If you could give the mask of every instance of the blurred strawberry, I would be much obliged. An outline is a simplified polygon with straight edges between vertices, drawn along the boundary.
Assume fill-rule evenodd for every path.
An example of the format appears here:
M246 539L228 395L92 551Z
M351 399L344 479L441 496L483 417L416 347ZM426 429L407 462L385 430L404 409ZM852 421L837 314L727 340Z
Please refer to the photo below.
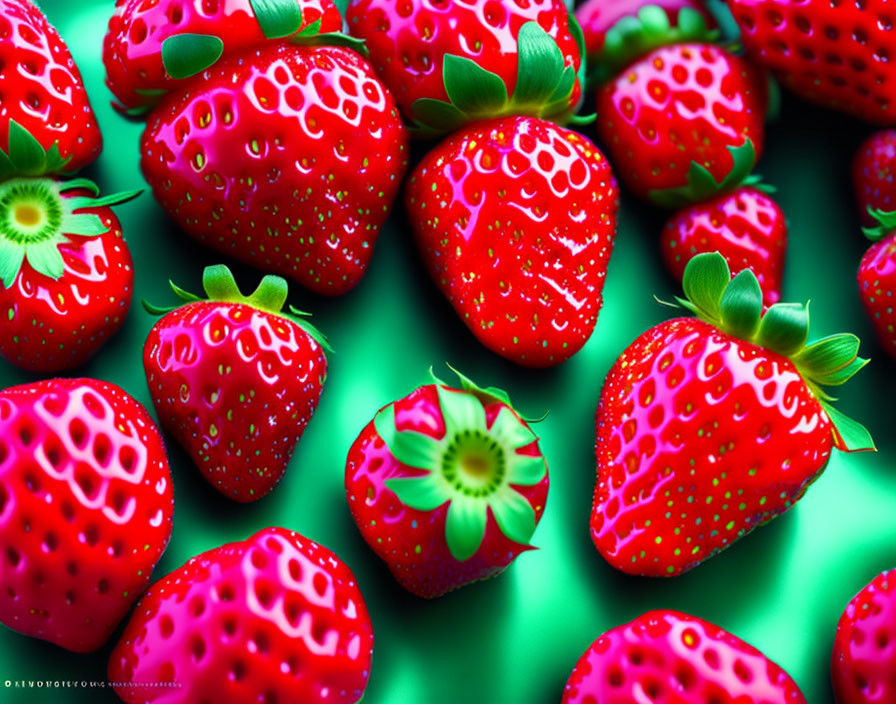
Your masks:
M152 586L141 600L109 660L108 677L120 698L128 704L193 704L212 701L216 704L310 704L314 703L349 704L360 701L368 680L373 646L373 629L361 594L349 568L330 551L290 530L273 527L261 530L249 538L202 553Z
M630 622L609 630L597 639L578 661L565 687L562 704L631 704L643 702L672 704L806 704L805 698L792 678L780 667L755 648L719 627L698 618L669 610L659 610L646 613Z
M697 254L718 251L725 257L733 276L745 269L750 269L756 275L763 293L763 304L768 307L779 301L787 240L787 224L785 216L778 205L768 193L768 186L742 186L735 190L681 210L668 221L661 234L660 245L667 268L677 280L681 281L687 263Z
M171 479L161 438L147 411L115 385L91 379L52 379L0 390L0 584L0 621L23 634L47 640L72 651L89 652L102 646L149 582L151 572L166 547L172 528L173 500Z
M873 134L862 143L852 162L852 178L863 224L873 228L878 222L868 211L873 210L888 212L896 210L896 182L893 177L896 173L896 130L882 130Z
M6 152L0 151L0 179L15 176L31 176L76 171L93 162L102 150L102 138L79 72L66 45L38 7L27 0L0 0L0 79L3 89L0 105L0 144L10 144Z
M896 600L896 571L890 569L878 575L850 601L838 622L832 655L831 673L836 704L882 704L896 701Z

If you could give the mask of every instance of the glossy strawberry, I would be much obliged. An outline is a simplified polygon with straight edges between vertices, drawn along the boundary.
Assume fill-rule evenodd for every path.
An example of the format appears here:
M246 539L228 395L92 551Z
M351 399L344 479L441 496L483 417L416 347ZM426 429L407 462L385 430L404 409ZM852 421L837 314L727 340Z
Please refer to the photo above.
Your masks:
M664 704L806 704L805 698L792 678L779 666L754 647L721 628L696 617L669 610L659 610L646 613L630 622L607 631L594 642L578 661L565 687L562 704L630 704L647 701Z
M108 674L120 698L128 704L193 704L200 702L251 704L259 702L351 704L361 699L368 680L373 646L373 630L361 593L349 568L332 552L292 531L271 526L243 541L227 544L193 557L183 566L153 585L142 599L109 660ZM167 689L158 683L177 683Z
M896 680L893 675L896 670L896 571L888 570L878 575L850 601L838 622L831 661L831 674L836 704L880 704L896 700Z
M36 372L56 372L81 365L99 349L121 326L129 309L133 285L132 261L118 221L111 208L136 196L140 191L98 197L98 188L86 179L60 181L53 178L16 178L0 181L0 307L4 322L0 332L0 355L19 367Z
M342 26L341 16L331 0L152 0L117 0L103 45L103 60L107 74L106 84L120 102L118 110L138 117L149 111L166 92L179 89L180 82L199 67L205 70L220 60L278 40L320 22L319 32L338 32Z
M857 357L859 342L852 334L838 334L807 345L808 313L804 305L778 303L762 313L762 291L752 271L744 270L732 280L723 256L715 253L695 256L685 270L683 286L687 299L678 299L681 306L699 317L671 319L646 331L625 350L607 375L596 417L597 480L591 523L591 537L603 557L620 571L647 576L675 576L693 568L793 506L824 470L834 446L849 451L873 449L871 438L863 427L836 410L821 387L843 384L868 361Z
M405 195L406 208L420 252L433 280L477 338L491 350L524 366L543 367L558 364L577 352L591 336L601 305L601 292L615 235L618 194L611 168L599 150L583 136L536 118L512 117L475 124L447 138L424 158L411 176Z
M0 390L0 585L0 621L16 631L51 642L76 652L89 652L102 646L149 582L150 573L166 547L172 528L173 500L171 479L161 438L146 409L116 386L92 379L53 379Z
M401 585L419 597L434 598L463 585L498 575L521 553L533 548L528 544L544 511L549 483L546 462L539 449L538 438L511 405L505 392L491 387L483 390L458 372L461 388L451 388L437 380L382 408L350 447L344 477L349 507L362 535L377 555L384 560Z
M779 301L787 240L787 225L784 213L768 193L751 186L744 186L715 198L691 206L675 214L666 224L661 235L660 245L664 260L669 271L680 281L687 263L696 254L718 251L725 257L733 276L748 267L756 275L763 292L763 305L769 306Z
M870 214L878 226L862 230L873 243L861 259L857 276L860 297L864 307L875 329L879 343L886 353L896 359L896 310L894 310L894 292L896 292L896 212L886 212L871 210Z
M609 79L633 62L653 50L664 45L693 41L711 41L718 36L715 21L700 0L587 0L576 9L575 15L582 29L587 57L589 80L601 83Z
M262 49L235 55L221 62L164 99L152 113L141 143L142 169L159 202L188 234L209 246L259 268L286 276L321 294L342 294L357 284L368 265L381 224L385 221L406 167L408 137L390 97L364 60L350 49L273 44Z
M186 304L169 310L147 306L150 311L164 315L151 330L144 346L143 362L152 399L163 426L185 448L208 481L224 494L240 502L256 501L273 489L284 473L298 441L317 406L327 372L323 337L291 307L292 314L281 312L288 292L285 280L268 275L250 297L242 296L229 270L223 266L207 267L202 278L208 301L173 287Z
M795 2L788 0L729 0L728 5L741 30L741 38L750 58L772 70L782 85L809 101L848 113L865 121L882 124L896 124L896 68L892 54L892 9L887 0L860 0L853 2L814 0Z
M629 66L597 90L598 132L622 181L638 197L651 200L664 207L677 208L706 199L738 185L748 176L763 147L767 88L763 76L743 60L715 45L703 43L683 43L656 49Z
M581 32L562 0L533 0L525 2L496 2L492 0L351 0L346 13L350 33L365 40L372 63L407 119L426 132L441 133L451 131L471 121L506 115L529 115L564 121L570 120L582 99L584 66Z
M38 8L27 0L0 0L0 79L3 89L0 105L0 144L10 144L9 150L0 154L0 179L16 175L36 176L48 173L73 172L93 162L102 150L102 139L79 72L66 45ZM36 152L31 141L37 141L44 158L40 161L30 159L26 169L16 167L23 154ZM27 140L21 137L21 133L31 137Z
M864 225L874 227L877 223L868 210L877 210L888 212L896 210L896 182L893 177L896 173L896 130L881 130L873 134L862 143L852 162L852 172L853 184L862 219Z

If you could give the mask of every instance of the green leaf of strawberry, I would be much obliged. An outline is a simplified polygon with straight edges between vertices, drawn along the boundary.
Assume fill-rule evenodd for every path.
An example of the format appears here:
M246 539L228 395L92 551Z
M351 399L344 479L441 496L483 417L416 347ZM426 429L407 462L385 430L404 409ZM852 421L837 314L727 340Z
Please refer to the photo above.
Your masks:
M95 214L78 212L82 209L122 204L138 196L142 191L136 190L100 197L81 196L73 197L64 194L77 189L85 189L98 194L97 186L86 179L59 181L49 178L30 178L18 177L0 182L0 281L6 289L10 287L25 261L37 272L56 280L63 274L63 260L58 248L61 244L70 243L68 235L93 237L105 234L109 230ZM38 156L34 152L29 156L16 152L16 159L26 159Z
M218 36L203 34L184 33L167 37L162 44L161 51L162 60L166 71L173 79L184 79L200 73L215 64L222 55L224 50L224 44Z
M302 25L302 8L295 0L249 0L263 33L269 40L293 35Z

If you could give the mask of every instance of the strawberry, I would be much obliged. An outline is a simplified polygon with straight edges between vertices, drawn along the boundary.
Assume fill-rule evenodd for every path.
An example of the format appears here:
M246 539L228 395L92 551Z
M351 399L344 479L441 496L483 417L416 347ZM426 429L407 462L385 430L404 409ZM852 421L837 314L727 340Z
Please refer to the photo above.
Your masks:
M681 281L687 263L695 254L718 251L725 257L733 276L748 267L757 277L763 292L763 304L768 307L779 301L787 238L787 225L785 215L777 204L768 194L769 187L742 186L733 191L691 206L676 213L666 224L661 235L661 249L667 268L677 280Z
M850 601L838 622L832 655L831 673L836 704L879 704L896 701L896 635L896 571L890 569L878 575Z
M283 475L297 443L316 408L327 373L326 342L295 308L289 307L292 314L280 312L288 294L284 279L267 275L252 295L242 296L227 266L206 267L202 284L210 300L203 300L172 285L172 289L187 305L163 310L147 304L149 312L163 315L150 332L144 346L143 361L150 393L162 424L188 452L207 480L225 495L242 502L256 501L271 491Z
M613 77L628 65L656 48L666 45L691 41L714 41L719 35L715 20L699 0L587 0L576 9L575 15L582 29L587 57L589 80L601 83Z
M9 143L9 151L0 153L0 179L16 175L38 176L49 173L73 172L93 162L102 150L102 138L79 72L66 45L38 8L27 0L0 0L0 77L3 87L0 103L0 144Z
M492 0L472 0L437 2L426 0L351 0L345 13L350 33L365 40L372 62L382 80L390 88L404 116L424 133L445 133L473 121L508 115L530 115L563 122L570 121L583 96L584 61L581 30L562 0L533 0L525 2L496 2Z
M869 213L877 223L877 227L862 229L865 234L873 243L862 258L858 270L857 278L860 296L865 309L875 329L880 345L888 355L896 359L896 311L893 304L893 297L896 290L896 212L886 212L870 209Z
M4 324L0 331L0 355L19 367L36 372L56 372L81 365L120 328L129 309L133 285L132 260L118 221L111 208L138 195L138 191L99 197L97 186L85 179L60 181L50 177L16 177L0 182L0 311L4 316Z
M843 384L868 362L856 356L860 341L851 334L833 335L807 345L808 309L800 304L777 303L762 313L762 293L755 275L747 268L732 280L725 259L718 253L696 255L685 268L683 287L687 298L677 301L698 317L672 319L647 330L624 351L608 374L596 416L597 483L591 520L591 537L602 556L613 566L627 573L649 576L675 576L693 568L793 506L825 469L833 446L850 452L875 448L863 426L836 410L822 387Z
M566 684L561 704L631 704L635 702L651 702L672 704L806 704L805 698L792 678L779 666L754 647L721 628L699 618L670 610L657 610L648 612L601 635L580 658Z
M183 66L208 68L220 59L250 50L318 23L320 32L338 32L342 26L341 14L331 0L206 0L202 3L177 0L117 0L103 45L103 60L107 73L107 85L120 102L114 107L127 115L138 117L148 112L166 92L179 89L179 83L190 75L183 75Z
M274 43L251 52L234 54L166 96L151 115L141 145L143 172L160 203L188 234L213 248L260 268L287 276L320 294L342 294L357 284L366 269L378 233L396 195L407 163L407 134L387 92L358 53L339 47L303 47Z
M601 292L615 235L618 192L610 166L599 150L581 135L536 118L512 117L478 123L450 136L427 155L412 174L406 190L406 210L430 276L477 338L491 350L524 366L543 367L558 364L577 352L591 336L602 301Z
M345 473L345 483L350 511L364 539L386 564L401 585L419 597L434 598L463 585L499 575L520 553L533 548L528 544L544 511L549 484L546 462L540 451L537 436L513 408L506 393L493 387L482 389L458 372L460 388L451 388L438 379L383 407L361 432L349 450Z
M896 70L890 54L892 22L891 8L887 0L859 0L852 2L825 0L805 0L797 3L786 0L729 0L728 5L741 31L743 43L750 58L772 70L781 84L808 101L848 113L865 121L878 124L896 124Z
M52 379L0 390L0 584L0 622L24 634L46 640L76 652L89 652L102 646L148 583L151 572L166 547L172 528L173 500L171 478L161 438L146 409L116 386L92 379Z
M872 227L876 224L874 217L869 214L869 210L896 211L896 183L893 176L896 171L896 130L881 130L873 134L862 143L852 162L852 175L854 187L864 225Z
M598 132L623 182L634 194L664 207L677 208L712 197L741 183L750 172L763 147L767 86L762 75L743 60L717 46L706 43L682 43L656 49L627 67L597 90Z
M128 704L146 704L157 701L167 704L276 702L302 704L316 702L348 704L361 700L368 679L373 646L373 630L362 595L349 568L334 553L292 531L271 526L242 541L230 543L196 556L154 585L146 592L109 659L108 676L120 698Z

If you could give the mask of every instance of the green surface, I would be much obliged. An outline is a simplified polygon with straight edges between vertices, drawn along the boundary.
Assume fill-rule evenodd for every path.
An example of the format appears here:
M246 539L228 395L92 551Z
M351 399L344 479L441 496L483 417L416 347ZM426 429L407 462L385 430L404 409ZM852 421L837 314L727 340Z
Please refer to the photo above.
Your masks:
M855 269L864 248L848 179L848 158L869 129L786 100L783 122L772 126L760 171L779 188L778 198L792 225L784 299L810 299L814 336L853 330L865 340L861 353L873 360L841 394L840 408L870 427L881 451L875 455L834 456L826 472L794 510L684 577L666 581L626 577L606 565L590 542L588 523L594 481L593 418L602 381L613 360L640 332L669 315L652 297L668 299L679 291L663 270L655 244L664 216L644 205L625 200L598 328L588 345L569 362L551 371L533 372L513 366L480 347L424 275L400 217L394 217L380 237L369 273L357 289L340 299L319 299L294 286L289 302L311 312L336 349L321 404L298 447L285 479L271 495L254 505L231 504L208 485L172 441L168 444L176 498L174 534L154 577L176 569L192 555L274 524L294 529L336 551L356 572L377 633L373 667L365 704L534 703L558 701L572 665L598 634L651 608L673 607L713 621L759 647L793 674L811 704L832 704L827 665L836 622L848 599L878 572L896 565L896 452L890 394L894 389L894 366L874 343L856 293ZM349 445L379 407L425 381L427 367L448 360L481 383L505 387L523 413L535 416L550 408L550 416L538 426L552 479L546 513L532 540L541 549L522 555L504 575L428 603L404 592L360 538L349 514L343 491L344 462ZM143 186L138 167L139 125L122 120L109 109L99 49L113 2L50 0L41 3L70 46L83 73L106 140L103 156L87 174L107 192ZM148 193L118 210L136 263L136 300L145 297L160 305L172 301L167 278L198 291L202 266L219 260L179 234ZM103 680L110 646L92 655L75 655L0 627L0 702L117 702L111 690L4 690L5 680ZM146 405L151 405L141 366L142 343L154 320L137 304L117 337L81 373L118 383ZM37 378L1 364L0 387ZM243 290L252 290L261 275L236 267Z

